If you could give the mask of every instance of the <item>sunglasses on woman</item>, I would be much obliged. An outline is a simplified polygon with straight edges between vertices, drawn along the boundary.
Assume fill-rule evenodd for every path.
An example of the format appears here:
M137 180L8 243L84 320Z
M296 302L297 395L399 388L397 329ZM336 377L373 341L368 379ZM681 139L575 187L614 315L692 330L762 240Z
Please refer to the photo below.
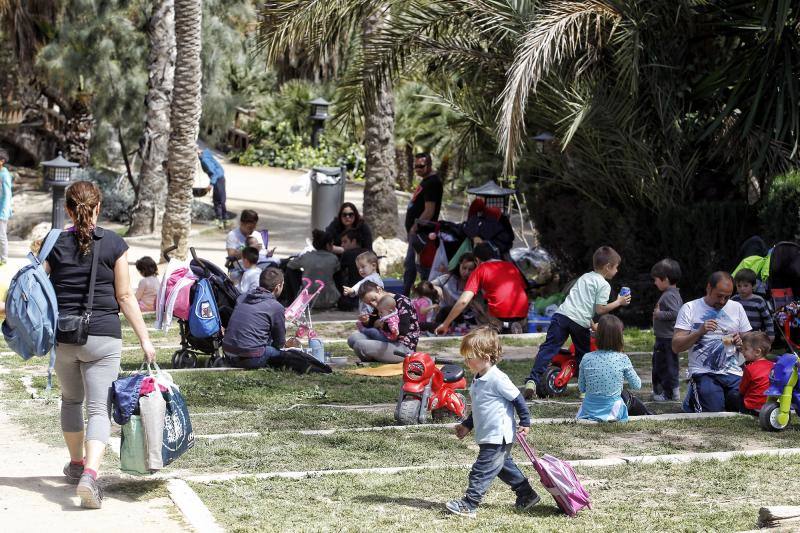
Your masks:
M342 212L341 215L341 217L353 218L355 217L355 213L353 212Z

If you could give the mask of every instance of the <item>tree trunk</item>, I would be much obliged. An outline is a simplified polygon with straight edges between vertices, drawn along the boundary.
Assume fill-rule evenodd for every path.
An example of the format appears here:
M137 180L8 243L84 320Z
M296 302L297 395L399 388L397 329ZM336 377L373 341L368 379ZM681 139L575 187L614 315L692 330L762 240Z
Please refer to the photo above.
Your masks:
M128 235L133 236L153 233L162 217L167 185L166 173L164 167L166 161L170 130L170 106L174 84L175 64L175 43L174 0L156 0L148 26L148 34L150 46L148 61L149 80L146 101L147 115L139 150L142 162L138 184L137 202L134 207Z
M391 239L396 236L398 224L397 203L395 192L395 174L396 170L394 132L394 97L391 81L387 76L375 92L377 95L374 102L368 102L364 116L365 174L364 202L363 202L365 220L371 225L373 235ZM384 23L388 15L384 12L377 12L366 18L363 25L363 42L367 43Z
M177 246L174 256L185 260L188 250L188 238L191 227L192 188L197 158L197 140L201 110L201 38L202 0L175 0L175 25L176 45L175 84L171 107L171 129L168 148L168 191L162 225L161 252L173 246Z
M89 147L92 137L95 122L91 107L92 95L85 93L79 93L74 100L68 113L65 130L65 158L77 163L84 169L90 166L90 151Z

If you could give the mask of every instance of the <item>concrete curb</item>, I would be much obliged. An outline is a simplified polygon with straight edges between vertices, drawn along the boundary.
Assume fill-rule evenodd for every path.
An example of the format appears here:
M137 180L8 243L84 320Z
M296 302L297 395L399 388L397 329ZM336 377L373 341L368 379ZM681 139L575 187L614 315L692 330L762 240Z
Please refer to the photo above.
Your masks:
M749 457L765 455L772 456L781 456L800 455L800 448L785 448L719 452L678 454L655 456L636 456L568 461L573 467L598 468L620 466L630 464L679 463L708 460L728 461L738 457ZM207 484L242 479L273 479L277 478L294 479L302 479L334 475L358 475L369 474L388 475L414 471L430 470L468 469L473 466L469 465L443 465L349 469L297 471L291 472L271 472L254 474L240 473L225 473L212 475L189 476L182 478L188 481Z
M210 511L186 481L179 479L172 479L167 482L167 487L170 497L181 512L188 523L199 533L220 533L225 531L222 527L218 525Z
M415 431L453 429L458 423L443 424L395 425L349 428L338 428L311 430L296 430L299 434L309 436L325 436L343 432L354 433L390 431ZM748 416L729 412L719 413L680 413L629 417L629 423L635 423L645 421L691 420L717 418L726 418ZM540 418L531 420L532 425L573 424L603 424L603 422L584 420L577 420L573 418ZM196 435L196 439L217 440L229 438L258 438L264 433L256 432L240 432L238 433L231 433Z

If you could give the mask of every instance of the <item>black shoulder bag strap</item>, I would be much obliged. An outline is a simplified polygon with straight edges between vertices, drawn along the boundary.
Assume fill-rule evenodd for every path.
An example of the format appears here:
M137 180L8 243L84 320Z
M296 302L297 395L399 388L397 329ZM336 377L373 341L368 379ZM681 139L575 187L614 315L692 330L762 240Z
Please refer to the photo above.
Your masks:
M94 298L97 268L102 240L102 237L94 242L93 251L93 256L90 277L88 300L84 314L87 320L90 319L92 312Z

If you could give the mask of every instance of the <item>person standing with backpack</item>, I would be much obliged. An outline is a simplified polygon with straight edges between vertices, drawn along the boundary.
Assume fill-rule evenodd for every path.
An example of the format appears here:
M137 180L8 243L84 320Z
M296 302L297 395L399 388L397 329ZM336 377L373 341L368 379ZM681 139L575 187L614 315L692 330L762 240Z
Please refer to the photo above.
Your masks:
M82 507L98 509L102 504L102 492L97 482L98 471L110 434L110 389L119 372L122 345L119 312L123 313L138 337L147 362L155 361L155 348L151 342L135 296L130 287L127 243L115 233L97 226L102 193L92 182L78 180L66 190L66 211L74 225L60 234L44 265L49 275L57 299L59 312L55 367L62 393L61 426L71 460L63 469L69 483L76 484ZM88 422L84 428L83 407L86 402Z

